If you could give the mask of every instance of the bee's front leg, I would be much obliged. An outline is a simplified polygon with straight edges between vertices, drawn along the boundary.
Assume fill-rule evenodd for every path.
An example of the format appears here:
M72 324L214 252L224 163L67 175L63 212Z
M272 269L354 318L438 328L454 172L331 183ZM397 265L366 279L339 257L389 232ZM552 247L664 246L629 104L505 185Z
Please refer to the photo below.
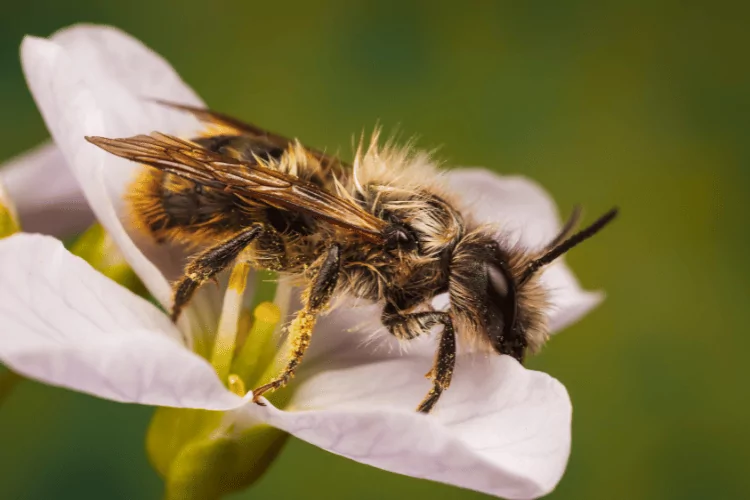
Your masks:
M440 341L432 369L426 375L432 380L433 386L427 395L416 410L423 413L429 413L438 401L443 391L447 389L450 385L455 365L456 351L456 342L453 322L449 313L436 311L427 311L403 314L398 312L394 306L389 305L383 310L382 322L392 334L402 339L411 339L428 332L434 325L443 324L443 330L440 337Z
M293 376L296 369L299 365L310 343L313 329L316 322L317 314L326 307L336 287L340 270L340 248L338 244L333 244L323 258L309 287L304 293L302 298L305 305L298 313L289 328L289 333L292 343L292 352L286 366L274 380L253 390L253 401L262 405L264 404L258 400L264 393L278 389L286 385Z
M196 291L202 284L211 279L231 264L248 245L254 241L264 232L263 224L257 223L241 231L224 241L203 251L192 258L185 268L184 275L173 285L174 296L171 320L176 321L185 305L189 302Z

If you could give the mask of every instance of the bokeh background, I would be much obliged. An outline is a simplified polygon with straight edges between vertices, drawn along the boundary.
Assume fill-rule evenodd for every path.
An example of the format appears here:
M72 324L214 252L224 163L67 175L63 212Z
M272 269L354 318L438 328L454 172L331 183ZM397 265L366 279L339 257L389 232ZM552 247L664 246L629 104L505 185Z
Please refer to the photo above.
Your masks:
M0 159L9 158L48 137L24 83L17 54L23 34L45 35L79 21L113 24L127 30L165 56L211 106L301 138L312 145L350 152L351 136L379 121L387 128L419 135L423 147L441 146L440 156L452 165L483 165L504 173L521 173L537 179L551 191L565 214L580 201L591 217L618 203L623 217L599 237L571 253L569 261L587 287L607 290L607 303L554 340L529 366L551 373L568 387L574 404L574 442L568 472L550 499L738 499L750 496L749 370L750 338L745 311L749 300L747 196L750 189L750 16L746 8L718 2L627 2L609 7L600 2L528 2L510 7L499 2L383 1L178 1L132 0L119 2L28 0L3 3L0 24ZM0 411L0 497L4 499L157 499L162 485L146 460L142 439L152 409L111 403L30 382L20 385ZM482 495L372 469L291 439L278 461L253 490L232 498L415 498L480 499Z

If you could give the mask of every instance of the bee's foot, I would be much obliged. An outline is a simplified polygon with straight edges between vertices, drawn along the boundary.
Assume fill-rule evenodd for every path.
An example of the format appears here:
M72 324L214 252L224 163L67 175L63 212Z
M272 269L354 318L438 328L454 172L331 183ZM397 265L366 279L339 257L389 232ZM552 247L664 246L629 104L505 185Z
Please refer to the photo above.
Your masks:
M440 398L442 394L448 387L442 384L438 381L434 381L432 388L422 401L417 408L417 412L423 413L425 414L430 413Z
M252 391L253 396L252 401L260 406L267 406L264 402L260 401L260 399L265 393L270 391L274 391L284 385L283 381L279 379L280 380L275 380L267 384L261 386L257 388Z
M417 412L425 414L429 414L437 402L440 396L440 392L434 390L429 393L416 409Z

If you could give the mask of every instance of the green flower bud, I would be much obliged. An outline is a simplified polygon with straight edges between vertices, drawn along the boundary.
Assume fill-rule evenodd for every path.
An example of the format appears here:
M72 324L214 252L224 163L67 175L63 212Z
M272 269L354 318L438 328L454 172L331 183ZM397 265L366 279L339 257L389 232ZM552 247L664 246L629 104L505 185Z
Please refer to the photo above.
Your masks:
M280 451L288 436L285 432L264 424L242 426L234 425L234 413L172 408L157 408L149 428L146 443L147 453L155 469L165 479L167 500L217 499L227 494L245 489L262 476ZM265 372L274 358L266 352L274 349L273 338L281 320L281 310L272 302L261 302L252 311L252 323L248 326L240 317L240 301L247 275L246 265L237 264L232 272L211 361L221 379L226 380L228 390L245 397L247 384L256 384L252 374ZM237 352L235 344L238 337L234 331L239 328L250 328L245 337L245 347Z
M218 499L227 494L243 490L259 479L279 453L289 435L268 425L258 425L234 434L231 430L191 442L185 446L175 458L165 479L167 500L207 500Z

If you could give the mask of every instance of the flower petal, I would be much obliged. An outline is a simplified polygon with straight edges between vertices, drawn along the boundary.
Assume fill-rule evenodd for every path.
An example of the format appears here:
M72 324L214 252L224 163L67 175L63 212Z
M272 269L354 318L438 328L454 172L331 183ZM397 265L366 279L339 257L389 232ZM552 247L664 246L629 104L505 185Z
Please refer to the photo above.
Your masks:
M414 409L430 387L423 375L429 367L428 359L421 365L408 357L319 373L299 386L287 413L271 408L259 409L267 422L317 446L360 462L398 473L455 485L507 498L534 498L551 492L563 474L570 451L571 407L567 393L560 383L543 373L527 370L509 356L485 358L477 355L459 356L453 383L430 416L415 413Z
M572 272L563 261L559 260L547 267L540 278L549 293L549 310L548 314L550 333L556 333L568 327L582 318L603 301L605 294L600 291L587 291L581 288Z
M500 228L504 236L528 249L534 250L542 248L555 238L561 229L558 213L554 202L541 186L531 180L518 176L500 176L484 169L470 168L451 171L447 176L447 186L463 200L477 223L494 225ZM550 309L549 314L550 331L554 333L577 321L602 301L603 293L584 291L562 257L544 269L541 280L549 292Z
M505 236L529 249L538 249L552 241L560 229L559 217L554 201L537 183L520 176L501 176L480 168L463 168L450 171L446 176L447 187L463 200L465 209L472 214L475 221L480 224L489 224L498 226Z
M318 321L304 362L300 368L302 377L309 373L357 364L365 364L405 356L432 359L437 348L435 335L424 335L408 341L401 341L388 332L381 322L382 304L358 304L356 299L347 298L331 312L321 316ZM300 307L298 300L291 309L296 311L295 307ZM440 327L436 326L434 331L439 331Z
M155 130L187 136L201 129L200 125L193 117L150 102L148 98L159 98L194 105L202 105L200 99L180 79L166 61L133 38L113 28L81 25L60 31L49 40L25 37L21 50L23 68L32 93L52 135L74 173L96 216L120 248L126 259L156 298L164 305L170 304L171 294L168 282L154 263L167 267L175 262L174 255L164 248L155 248L151 239L138 234L128 234L123 223L123 193L140 167L132 163L105 153L83 139L87 135L122 137ZM138 239L137 246L130 237Z
M67 252L59 241L42 235L19 234L0 241L0 334L0 360L19 373L46 383L76 390L116 401L155 405L220 410L232 409L244 404L243 400L225 389L208 363L182 346L179 340L180 334L164 313L148 302L101 275L81 259Z
M70 236L83 230L93 222L93 214L86 201L77 182L67 166L60 150L52 142L47 142L5 163L0 169L0 180L5 186L11 199L15 205L23 228L29 232L38 232L60 236Z

